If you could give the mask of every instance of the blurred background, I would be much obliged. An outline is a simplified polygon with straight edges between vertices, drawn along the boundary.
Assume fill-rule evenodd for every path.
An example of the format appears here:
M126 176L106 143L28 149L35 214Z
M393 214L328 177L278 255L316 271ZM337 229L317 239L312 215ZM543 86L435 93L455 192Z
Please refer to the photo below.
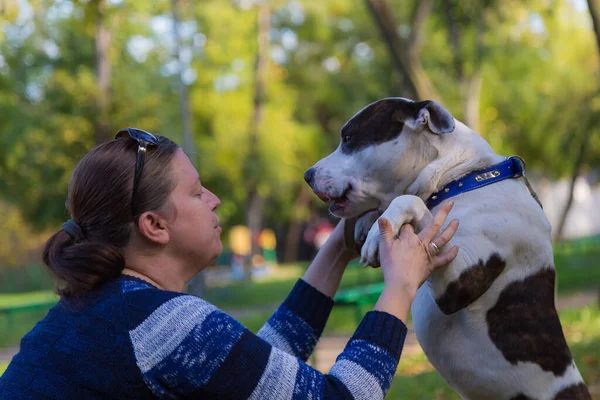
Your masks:
M187 291L210 300L256 332L286 295L337 223L301 178L305 170L337 147L341 125L366 104L388 95L437 100L462 121L485 137L499 154L524 156L530 179L552 224L558 274L557 305L573 354L588 384L600 395L600 316L598 290L600 286L600 90L600 0L154 0L0 0L0 375L18 348L20 340L56 301L51 278L41 266L40 248L68 217L65 204L68 183L76 163L92 146L112 138L117 130L131 125L178 141L198 168L203 184L222 199L219 214L225 251L220 259L190 284ZM327 372L365 311L374 303L381 288L380 271L349 266L331 318L311 364ZM459 399L431 367L411 333L389 398Z

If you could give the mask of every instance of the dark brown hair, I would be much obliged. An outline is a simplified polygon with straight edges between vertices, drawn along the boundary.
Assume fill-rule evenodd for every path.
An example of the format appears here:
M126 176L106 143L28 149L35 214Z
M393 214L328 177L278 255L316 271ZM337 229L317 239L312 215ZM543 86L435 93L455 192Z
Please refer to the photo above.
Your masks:
M165 204L176 183L172 178L170 164L179 146L167 138L159 137L159 144L148 148L132 211L131 201L138 143L130 138L117 139L101 144L89 152L76 167L69 184L67 208L72 218L82 229L85 239L76 243L62 228L47 241L43 253L43 261L58 280L56 290L59 295L67 297L75 297L86 291L93 290L103 283L116 278L120 275L125 266L123 250L128 244L134 221L145 211L158 209Z

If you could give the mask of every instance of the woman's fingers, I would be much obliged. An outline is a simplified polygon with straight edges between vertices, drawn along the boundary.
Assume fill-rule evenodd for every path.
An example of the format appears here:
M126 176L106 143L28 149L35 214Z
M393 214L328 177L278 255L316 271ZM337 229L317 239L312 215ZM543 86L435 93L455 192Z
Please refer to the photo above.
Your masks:
M439 230L442 226L445 220L453 206L453 201L449 201L444 203L440 209L436 213L433 218L432 222L427 226L419 233L419 237L423 243L430 243L433 238L435 237Z
M453 219L448 225L442 232L439 236L431 241L441 250L452 238L458 229L459 223L458 219Z
M411 234L414 234L414 228L411 224L407 223L403 225L402 226L400 230L399 235L400 238L404 238Z
M455 259L458 254L458 246L454 246L449 249L443 251L439 254L433 257L431 263L433 270L447 265Z
M380 232L380 237L381 243L386 243L384 244L389 245L393 240L394 233L392 231L392 227L390 222L386 218L380 217L378 220L378 224Z

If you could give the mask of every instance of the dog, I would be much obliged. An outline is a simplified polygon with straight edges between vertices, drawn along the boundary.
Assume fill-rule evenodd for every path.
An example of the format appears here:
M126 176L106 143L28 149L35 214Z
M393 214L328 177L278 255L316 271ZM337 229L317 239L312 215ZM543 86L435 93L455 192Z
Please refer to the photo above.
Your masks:
M465 399L547 400L592 399L566 342L555 306L555 272L549 222L521 172L522 160L498 155L482 137L456 119L439 103L432 101L417 102L404 98L384 98L366 106L346 122L341 130L341 141L336 150L306 171L304 178L319 198L328 203L330 212L340 218L357 218L353 240L361 246L361 261L366 265L379 266L379 229L376 221L380 216L388 219L397 233L404 223L411 223L418 232L430 221L441 197L453 194L454 206L447 220L460 219L460 228L447 246L459 245L459 255L446 267L435 271L421 287L412 306L412 315L416 336L429 361L453 389ZM498 176L507 164L511 177ZM468 191L460 192L467 179L472 180Z

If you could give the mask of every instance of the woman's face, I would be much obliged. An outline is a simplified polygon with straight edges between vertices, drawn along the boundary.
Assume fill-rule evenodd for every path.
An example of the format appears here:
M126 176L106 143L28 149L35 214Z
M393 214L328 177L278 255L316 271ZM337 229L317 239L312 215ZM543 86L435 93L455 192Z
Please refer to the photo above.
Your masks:
M174 219L169 222L169 242L171 249L177 258L184 258L194 269L201 270L216 260L222 252L222 244L220 240L221 229L218 218L214 211L220 206L219 198L201 185L200 178L196 170L182 150L179 149L173 159L171 164L172 175L176 181L176 186L170 196L170 203L174 209Z

